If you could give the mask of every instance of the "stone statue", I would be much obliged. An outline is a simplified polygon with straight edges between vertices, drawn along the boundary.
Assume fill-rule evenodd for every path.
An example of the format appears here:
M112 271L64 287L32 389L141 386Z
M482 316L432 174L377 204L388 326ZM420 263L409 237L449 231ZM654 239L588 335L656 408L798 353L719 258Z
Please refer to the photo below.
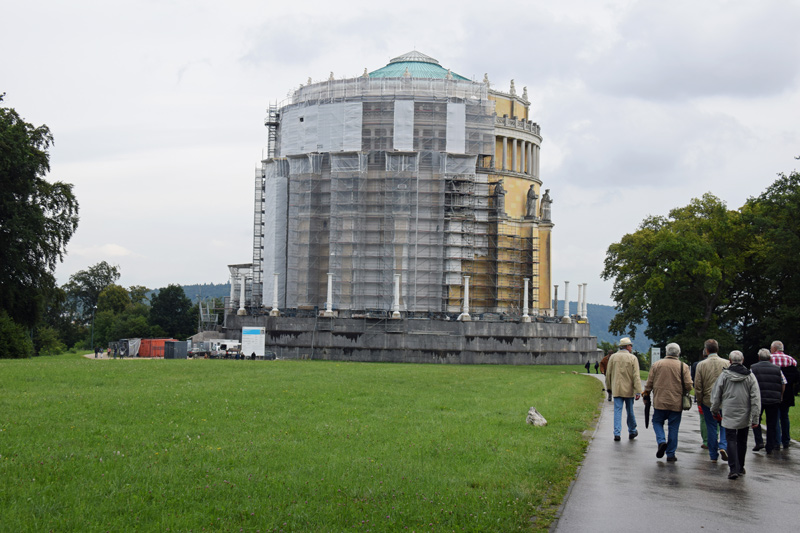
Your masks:
M512 95L516 95L515 83L516 82L512 79L510 83L510 94Z
M505 196L506 192L503 186L502 180L496 183L494 189L494 205L498 216L503 216L505 213Z
M537 216L537 202L538 196L535 191L535 186L531 185L527 194L526 213L526 217L532 218Z
M490 81L487 73L484 74L483 83L488 87L490 87Z
M551 208L552 200L549 194L549 189L547 189L541 199L541 220L551 220Z

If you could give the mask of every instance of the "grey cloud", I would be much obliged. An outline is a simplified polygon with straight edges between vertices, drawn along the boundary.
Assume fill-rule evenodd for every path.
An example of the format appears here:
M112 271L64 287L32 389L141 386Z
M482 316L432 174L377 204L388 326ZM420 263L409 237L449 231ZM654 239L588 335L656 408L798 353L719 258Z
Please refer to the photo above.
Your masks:
M565 148L564 161L553 173L552 179L592 188L621 186L637 188L675 186L706 178L720 169L726 159L737 152L746 149L752 135L747 128L730 116L704 113L693 108L646 102L631 103L613 99L595 98L582 99L568 96L560 102L549 101L542 121L546 130L544 152L546 152L548 141Z
M766 2L740 3L722 1L714 3L658 2L637 3L618 26L619 40L613 45L592 58L584 73L588 84L606 93L661 100L723 95L746 97L756 97L781 93L797 83L800 61L800 7L795 3L775 2L772 9L765 7Z

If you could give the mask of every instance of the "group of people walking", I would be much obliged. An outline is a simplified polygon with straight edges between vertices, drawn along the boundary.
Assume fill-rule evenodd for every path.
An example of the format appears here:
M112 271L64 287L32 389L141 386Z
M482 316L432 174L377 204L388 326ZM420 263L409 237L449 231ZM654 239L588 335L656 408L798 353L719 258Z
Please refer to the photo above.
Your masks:
M638 435L637 423L633 410L634 401L644 398L647 417L650 404L653 408L652 424L658 446L656 456L670 462L677 462L678 435L683 411L692 408L690 392L694 387L696 404L701 416L701 425L705 425L703 447L707 448L711 462L717 462L719 458L727 462L730 470L728 478L733 480L745 474L745 459L749 430L754 432L755 452L765 449L768 455L782 446L788 448L790 443L788 410L794 403L794 384L800 382L796 359L783 353L783 343L774 340L769 350L761 349L758 354L759 360L748 369L744 364L744 355L738 350L731 351L727 360L719 356L719 343L713 339L705 340L702 360L692 368L679 360L681 349L677 342L666 345L665 357L653 364L643 388L638 359L634 354L631 339L626 337L620 340L618 351L605 357L600 363L600 369L604 374L609 401L614 400L614 441L621 441L622 411L626 409L628 438L633 441ZM766 413L767 435L764 443L760 425L762 413Z

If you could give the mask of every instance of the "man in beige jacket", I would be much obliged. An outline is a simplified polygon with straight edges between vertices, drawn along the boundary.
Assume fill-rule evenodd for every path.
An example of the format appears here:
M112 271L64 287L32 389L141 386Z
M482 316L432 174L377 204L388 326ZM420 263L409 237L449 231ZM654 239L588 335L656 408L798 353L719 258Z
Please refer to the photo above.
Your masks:
M653 418L653 429L655 433L658 445L657 458L662 458L666 452L668 462L678 461L675 455L678 443L678 434L682 416L682 397L692 389L692 381L689 367L678 359L680 352L680 346L676 343L671 343L666 346L666 357L656 362L651 368L647 382L644 388L644 395L649 396L652 390L654 411ZM668 438L665 438L664 427L665 420L668 424Z
M712 413L710 407L713 388L718 377L731 364L727 360L720 358L718 354L719 348L718 342L713 339L707 339L704 344L704 351L707 355L706 359L702 361L697 365L695 377L695 392L696 402L702 406L703 414L707 427L707 441L710 458L712 462L717 462L719 455L724 461L728 461L726 433L721 427L720 421Z
M638 435L636 420L633 411L633 400L639 400L642 389L638 358L632 354L633 349L631 339L626 337L619 341L619 351L610 356L606 370L606 387L611 389L614 399L614 441L620 441L622 408L624 404L627 412L627 424L630 440L635 439Z

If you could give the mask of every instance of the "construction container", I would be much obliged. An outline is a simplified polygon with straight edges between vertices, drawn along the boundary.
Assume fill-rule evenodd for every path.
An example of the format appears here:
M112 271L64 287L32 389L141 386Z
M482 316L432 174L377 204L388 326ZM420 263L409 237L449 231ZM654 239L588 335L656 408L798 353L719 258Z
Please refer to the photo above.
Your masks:
M148 357L153 358L158 357L163 358L165 354L165 343L170 341L177 342L177 339L165 338L160 339L142 339L139 349L139 357Z
M188 351L188 341L166 341L164 345L164 359L186 359Z

